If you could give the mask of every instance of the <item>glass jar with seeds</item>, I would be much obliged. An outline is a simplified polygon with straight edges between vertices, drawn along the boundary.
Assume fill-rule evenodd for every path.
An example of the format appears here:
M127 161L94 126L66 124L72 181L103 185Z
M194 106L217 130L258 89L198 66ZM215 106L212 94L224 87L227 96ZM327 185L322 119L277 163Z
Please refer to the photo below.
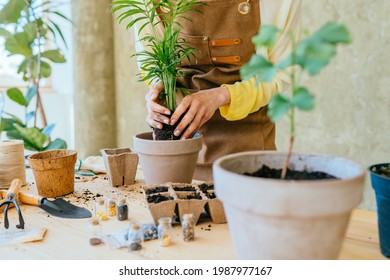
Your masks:
M116 213L117 211L117 218L119 221L123 221L128 219L128 208L127 199L125 198L121 198L117 200Z
M195 239L195 229L194 214L184 214L182 218L182 224L183 240L187 242L192 241Z
M170 246L172 242L172 219L169 217L163 217L158 220L158 229L157 227L158 233L158 237L160 241L160 245L164 247Z
M101 222L107 220L107 205L105 199L102 197L97 197L95 203L95 216L99 218Z
M134 224L130 224L130 227L128 233L128 237L129 251L137 251L142 249L143 245L143 234L142 229L140 225L136 223L132 223Z

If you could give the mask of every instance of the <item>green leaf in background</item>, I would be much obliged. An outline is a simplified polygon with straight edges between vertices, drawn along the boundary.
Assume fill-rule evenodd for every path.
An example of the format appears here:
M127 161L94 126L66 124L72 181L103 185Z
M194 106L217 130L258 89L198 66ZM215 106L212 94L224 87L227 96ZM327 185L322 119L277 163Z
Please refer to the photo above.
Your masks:
M33 42L36 37L36 28L34 23L29 23L24 26L24 33L26 34L28 42L31 43Z
M48 136L43 133L42 132L42 131L35 127L28 128L22 127L17 124L14 124L15 128L19 131L21 135L23 140L30 146L34 148L36 149L34 150L42 150L45 143L49 138Z
M32 50L29 46L30 42L29 42L27 34L23 32L19 32L21 33L16 33L15 35L11 36L8 37L5 43L5 47L7 51L9 51L11 55L18 54L20 54L26 57L31 57L32 55Z
M22 126L24 126L24 124L22 120L15 115L9 113L3 112L7 115L11 117L9 120L13 121L13 122L18 124ZM12 129L14 129L13 123L12 125Z
M7 138L11 139L15 139L22 140L22 137L19 131L14 128L12 129L14 130L5 130L6 132Z
M4 102L5 100L4 95L2 91L0 91L0 120L1 120L3 113L4 106Z
M25 98L27 103L27 105L31 102L32 98L36 95L37 89L35 86L32 86L28 88L27 91Z
M51 67L49 63L42 61L41 62L41 77L43 78L47 78L51 76Z
M0 28L0 36L6 39L10 36L12 36L12 33L11 33L5 29L4 28Z
M313 109L314 107L314 95L311 94L307 89L303 87L299 87L295 92L292 102L297 108L304 111L308 111Z
M41 70L40 74L41 78L45 78L50 77L51 73L51 68L50 64L46 62L41 60ZM35 79L38 75L38 69L37 56L34 56L32 60L30 61L32 65L32 68L33 70L31 74Z
M330 61L336 54L336 50L337 44L347 44L351 42L351 38L349 32L343 24L335 23L327 23L316 32L298 44L296 50L296 62L311 75L317 75L324 67L328 65Z
M274 123L278 121L288 112L291 106L291 103L287 96L277 93L277 94L273 96L268 106L268 115Z
M26 123L28 123L30 119L31 120L35 115L35 111L33 111L29 112L26 116Z
M270 62L266 60L263 56L259 55L253 55L250 61L240 69L240 73L243 80L248 80L253 77L256 76L259 82L262 81L269 81L273 79L277 71L277 68Z
M3 8L0 12L0 24L15 23L17 23L21 13L21 11L27 7L27 1L19 0L9 0L8 2Z
M28 59L24 59L20 65L19 66L17 72L18 74L23 72L24 74L26 71L27 67L30 60Z
M65 141L63 139L57 138L47 146L42 150L48 150L63 149L67 149L67 145Z
M262 26L261 26L259 34L253 37L252 41L257 48L262 47L271 47L275 44L276 38L277 32L278 34L278 29L275 27L271 25L264 25Z
M19 105L26 106L28 105L28 103L24 97L23 93L17 88L11 88L7 90L7 94L10 99L15 102L19 104Z
M330 61L336 54L336 50L335 46L328 44L324 44L320 42L314 41L305 41L297 47L296 54L296 63L300 65L304 69L311 75L317 75L324 67L328 65Z
M318 39L331 44L337 44L341 43L343 44L347 44L351 43L352 39L348 30L344 24L328 22L317 31L312 36L314 39Z
M65 63L66 61L65 57L61 54L59 50L47 50L49 51L44 51L41 56L55 63Z
M51 124L47 126L42 130L42 134L43 133L48 136L50 137L51 134L55 127L55 124Z

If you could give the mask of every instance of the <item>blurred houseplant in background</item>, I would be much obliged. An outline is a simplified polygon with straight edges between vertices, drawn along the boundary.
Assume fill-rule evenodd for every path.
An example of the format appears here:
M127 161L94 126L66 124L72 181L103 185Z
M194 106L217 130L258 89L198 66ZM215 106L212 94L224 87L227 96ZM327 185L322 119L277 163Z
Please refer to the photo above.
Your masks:
M71 21L56 9L61 4L48 0L8 0L3 7L0 7L0 36L4 38L4 49L9 56L17 55L23 57L22 61L18 67L17 71L26 83L26 89L24 93L21 89L14 87L5 91L9 99L24 107L24 120L8 112L6 106L1 112L0 132L5 131L8 138L13 139L23 139L26 150L38 151L67 148L66 141L58 138L51 142L50 136L56 124L48 124L42 102L40 90L42 80L51 77L51 63L65 63L66 61L58 46L57 41L62 40L66 44L61 28L55 21L59 19ZM0 104L4 102L5 95L0 94ZM39 115L41 127L37 125ZM34 99L35 104L31 103Z

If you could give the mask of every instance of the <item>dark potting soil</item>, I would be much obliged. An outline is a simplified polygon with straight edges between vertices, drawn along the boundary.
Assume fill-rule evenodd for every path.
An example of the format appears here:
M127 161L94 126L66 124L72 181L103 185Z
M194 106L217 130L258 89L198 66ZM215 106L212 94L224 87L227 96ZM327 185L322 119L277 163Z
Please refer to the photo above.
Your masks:
M214 186L212 183L211 185L204 183L201 184L197 186L201 189L201 190L203 193L207 193L207 190L214 190Z
M182 118L183 118L185 114L182 114L180 118L178 119L174 125L170 125L164 124L163 125L162 129L155 128L153 129L155 137L155 140L178 140L180 139L182 135L176 136L174 136L174 132L177 126L180 122ZM184 131L188 128L186 127L183 131Z
M213 199L217 197L216 196L214 192L207 192L205 193L206 195L209 199Z
M390 165L386 166L381 166L379 169L375 167L373 168L372 169L373 172L378 175L383 176L390 178Z
M164 201L173 200L173 197L169 196L165 196L158 194L150 196L147 197L147 202L150 203L159 203Z
M289 169L288 168L285 180L320 180L333 179L337 179L337 178L329 174L323 172L315 171L311 172L305 171L297 171ZM282 169L275 169L271 168L266 165L263 165L260 169L252 173L245 172L243 175L247 175L249 176L265 178L280 179L281 177Z
M164 192L168 192L168 187L164 186L157 186L157 187L150 189L149 189L144 192L148 195L151 194Z
M163 128L161 129L155 128L153 129L155 137L155 140L179 140L180 138L180 136L176 136L175 137L174 132L176 128L176 124L172 126L172 125L163 124Z
M190 199L202 200L202 198L200 194L199 193L196 193L188 195L186 199L192 200Z
M195 191L195 188L191 186L180 187L176 186L177 187L173 187L175 191Z

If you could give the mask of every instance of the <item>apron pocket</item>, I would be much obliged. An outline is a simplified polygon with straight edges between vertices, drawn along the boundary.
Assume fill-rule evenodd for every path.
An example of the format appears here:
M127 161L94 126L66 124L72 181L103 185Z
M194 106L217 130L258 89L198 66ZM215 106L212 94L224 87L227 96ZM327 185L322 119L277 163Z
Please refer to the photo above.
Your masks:
M180 35L181 39L185 42L184 44L189 47L194 48L192 55L190 55L189 59L185 59L181 62L181 66L185 67L186 66L190 66L194 67L204 65L208 65L212 64L211 57L210 59L209 41L209 37L207 36L194 36L181 33Z

